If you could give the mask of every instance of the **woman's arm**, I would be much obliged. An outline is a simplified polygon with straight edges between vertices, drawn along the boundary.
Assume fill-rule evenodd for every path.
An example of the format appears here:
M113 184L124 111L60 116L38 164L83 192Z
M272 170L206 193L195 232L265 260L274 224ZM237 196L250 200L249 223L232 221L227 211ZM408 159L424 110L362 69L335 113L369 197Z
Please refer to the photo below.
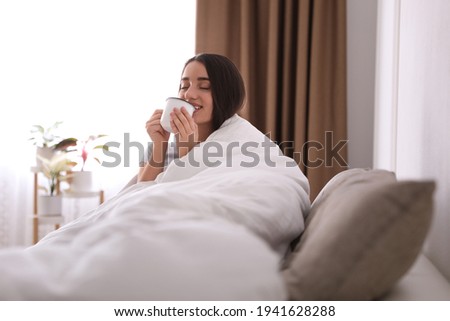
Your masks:
M160 123L162 113L162 109L157 109L146 123L146 130L150 137L153 142L152 147L152 152L149 161L144 166L139 169L137 180L138 182L145 181L149 181L153 180L164 170L164 166L166 154L168 146L168 140L171 134L163 129Z
M138 182L147 181L151 181L155 179L164 169L165 157L167 150L168 146L168 142L162 142L158 144L153 143L151 156L147 163L139 169L137 180Z

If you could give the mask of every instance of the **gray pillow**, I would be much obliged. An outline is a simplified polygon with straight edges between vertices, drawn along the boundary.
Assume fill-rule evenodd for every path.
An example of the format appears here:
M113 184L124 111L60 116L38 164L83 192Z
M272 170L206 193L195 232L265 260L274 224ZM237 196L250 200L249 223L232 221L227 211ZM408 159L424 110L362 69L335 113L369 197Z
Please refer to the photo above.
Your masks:
M283 273L291 300L366 300L379 298L386 293L411 266L420 251L430 225L433 201L432 197L435 186L434 182L411 181L397 182L393 173L381 170L371 170L355 169L342 172L334 177L322 190L313 203L305 232L287 262L287 266Z

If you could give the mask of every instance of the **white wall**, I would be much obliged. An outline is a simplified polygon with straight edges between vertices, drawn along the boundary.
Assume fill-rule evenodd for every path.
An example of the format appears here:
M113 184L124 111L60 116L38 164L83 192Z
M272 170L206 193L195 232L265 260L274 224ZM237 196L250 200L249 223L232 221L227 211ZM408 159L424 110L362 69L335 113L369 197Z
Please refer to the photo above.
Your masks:
M373 167L373 128L375 75L376 43L377 0L347 0L347 89L348 111L347 117L348 125L348 135L349 139L348 148L348 158L350 167Z
M380 0L380 35L379 42L376 116L377 114L376 135L375 164L396 171L399 179L436 180L434 221L428 238L425 245L425 253L442 273L450 280L450 139L450 20L448 16L450 9L450 0Z
M400 178L434 179L438 184L435 196L436 204L434 223L425 249L428 256L446 276L450 280L450 142L450 21L448 15L450 11L450 0L430 0L426 1L414 0L401 0L400 28L399 73L397 147L397 171Z

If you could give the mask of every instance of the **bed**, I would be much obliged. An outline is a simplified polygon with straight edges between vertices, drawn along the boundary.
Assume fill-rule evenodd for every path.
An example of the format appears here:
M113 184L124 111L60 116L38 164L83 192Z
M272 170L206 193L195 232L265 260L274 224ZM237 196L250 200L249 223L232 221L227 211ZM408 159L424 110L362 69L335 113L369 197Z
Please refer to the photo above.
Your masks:
M309 210L308 182L293 160L282 155L278 147L249 123L236 115L230 119L217 131L183 158L173 161L154 182L142 182L129 186L94 210L49 234L34 246L24 249L9 249L0 251L0 299L5 300L286 300L288 296L280 268L293 240L303 231L305 218Z
M308 181L291 158L283 156L277 146L242 118L234 116L205 141L183 158L172 162L155 181L131 184L114 197L76 220L49 234L34 246L24 249L8 249L0 251L0 300L309 300L367 300L424 298L424 284L431 284L432 299L446 299L450 298L450 289L441 278L423 279L423 270L416 267L404 278L418 257L423 262L421 250L432 220L435 183L431 181L398 181L394 173L385 170L359 169L344 170L330 180L310 205Z

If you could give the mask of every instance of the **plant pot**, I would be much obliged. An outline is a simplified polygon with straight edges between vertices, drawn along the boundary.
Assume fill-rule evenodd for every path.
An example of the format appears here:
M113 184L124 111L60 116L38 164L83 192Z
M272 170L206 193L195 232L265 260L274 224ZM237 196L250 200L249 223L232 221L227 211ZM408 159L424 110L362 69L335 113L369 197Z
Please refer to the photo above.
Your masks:
M37 147L36 150L36 165L38 169L42 169L42 158L50 160L53 157L54 151L52 148L48 147Z
M74 192L85 192L92 191L93 189L93 173L90 171L73 171L75 172L71 172L70 185L70 190Z
M53 196L47 195L40 195L38 199L38 214L44 216L53 216L62 215L62 196L60 195Z

